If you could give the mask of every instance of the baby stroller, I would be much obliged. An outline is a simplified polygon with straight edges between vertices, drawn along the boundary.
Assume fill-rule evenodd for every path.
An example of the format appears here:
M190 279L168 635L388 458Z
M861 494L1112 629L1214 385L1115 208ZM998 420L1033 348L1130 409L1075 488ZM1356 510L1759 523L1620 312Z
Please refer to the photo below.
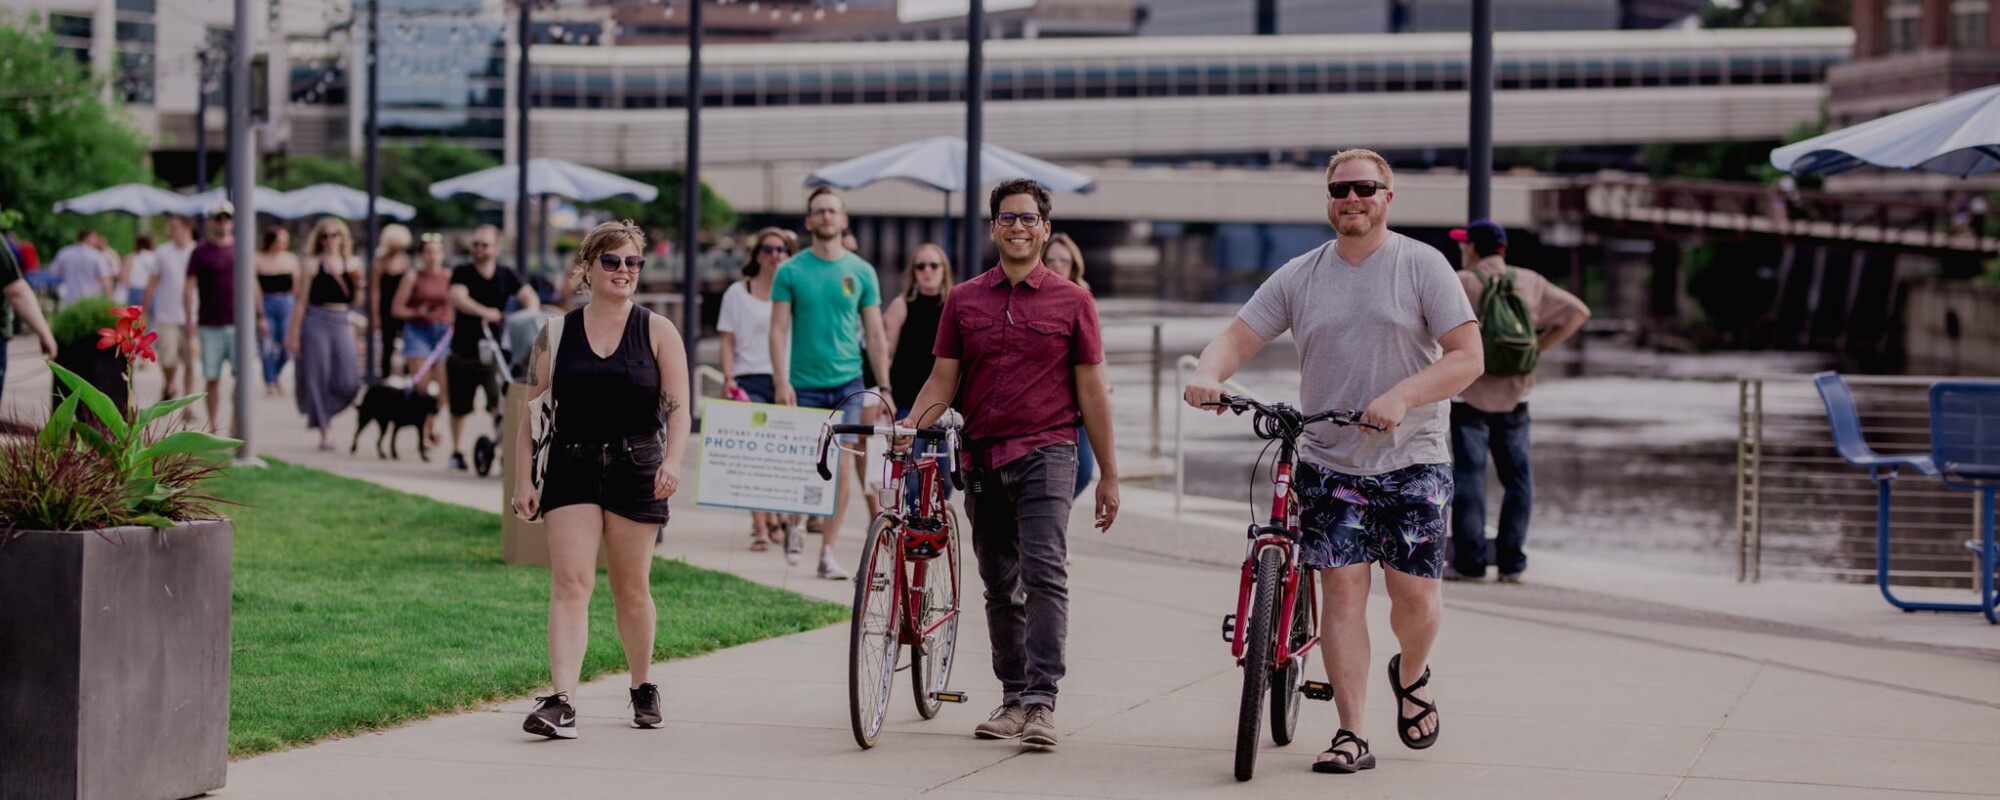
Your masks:
M505 317L500 340L496 340L489 328L481 324L480 357L483 363L496 365L503 397L507 386L524 378L531 349L544 321L561 312L534 309L517 311ZM491 436L482 434L474 442L471 455L472 465L476 474L482 477L489 475L500 458L501 427L505 424L505 414L494 414L495 430Z

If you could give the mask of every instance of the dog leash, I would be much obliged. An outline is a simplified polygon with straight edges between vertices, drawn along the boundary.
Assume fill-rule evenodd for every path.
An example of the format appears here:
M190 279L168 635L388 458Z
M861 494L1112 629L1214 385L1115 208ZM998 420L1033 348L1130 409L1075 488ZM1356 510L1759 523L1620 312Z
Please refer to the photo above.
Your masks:
M434 368L448 349L452 330L448 327L440 342L425 359L414 376L411 384L405 391L406 398L415 392L424 382L430 370Z

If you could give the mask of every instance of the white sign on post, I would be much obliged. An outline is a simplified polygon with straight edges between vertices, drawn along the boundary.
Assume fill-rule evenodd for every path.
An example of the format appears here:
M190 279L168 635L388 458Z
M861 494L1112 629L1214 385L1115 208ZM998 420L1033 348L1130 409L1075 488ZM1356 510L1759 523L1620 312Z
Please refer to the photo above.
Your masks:
M703 413L696 505L824 516L834 513L834 482L823 480L817 472L819 433L830 415L827 410L708 399ZM836 480L840 479L839 458L829 456Z

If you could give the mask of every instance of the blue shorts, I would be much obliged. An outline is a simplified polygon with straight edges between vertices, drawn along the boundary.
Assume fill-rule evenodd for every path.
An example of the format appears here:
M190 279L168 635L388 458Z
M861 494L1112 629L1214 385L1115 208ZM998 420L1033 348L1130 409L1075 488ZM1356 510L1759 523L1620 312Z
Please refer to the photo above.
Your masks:
M428 357L439 347L447 342L450 331L450 324L437 322L408 322L402 331L403 358L417 362Z
M797 406L802 408L839 409L842 424L860 424L864 400L864 382L858 377L843 385L826 389L796 388Z
M1301 564L1321 569L1373 562L1416 577L1440 579L1444 566L1444 545L1449 537L1445 518L1454 490L1452 464L1422 464L1372 476L1350 476L1300 461L1294 488L1300 498Z

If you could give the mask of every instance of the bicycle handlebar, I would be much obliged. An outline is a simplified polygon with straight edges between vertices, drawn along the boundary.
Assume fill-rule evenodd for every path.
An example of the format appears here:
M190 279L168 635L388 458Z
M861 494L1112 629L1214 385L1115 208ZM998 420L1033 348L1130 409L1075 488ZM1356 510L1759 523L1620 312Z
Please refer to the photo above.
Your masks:
M833 480L833 475L826 458L834 443L834 436L851 435L879 435L923 441L947 442L946 453L921 456L927 458L955 458L956 445L955 429L938 426L920 429L894 425L830 424L822 426L817 463L817 471L823 480Z
M1307 415L1298 409L1283 403L1268 405L1249 398L1226 394L1221 396L1220 402L1204 403L1205 407L1217 407L1229 410L1239 415L1248 411L1256 411L1257 423L1253 427L1259 438L1294 440L1303 434L1303 429L1306 425L1327 421L1338 426L1358 426L1378 431L1385 430L1382 426L1362 421L1362 412L1353 410L1333 410Z

